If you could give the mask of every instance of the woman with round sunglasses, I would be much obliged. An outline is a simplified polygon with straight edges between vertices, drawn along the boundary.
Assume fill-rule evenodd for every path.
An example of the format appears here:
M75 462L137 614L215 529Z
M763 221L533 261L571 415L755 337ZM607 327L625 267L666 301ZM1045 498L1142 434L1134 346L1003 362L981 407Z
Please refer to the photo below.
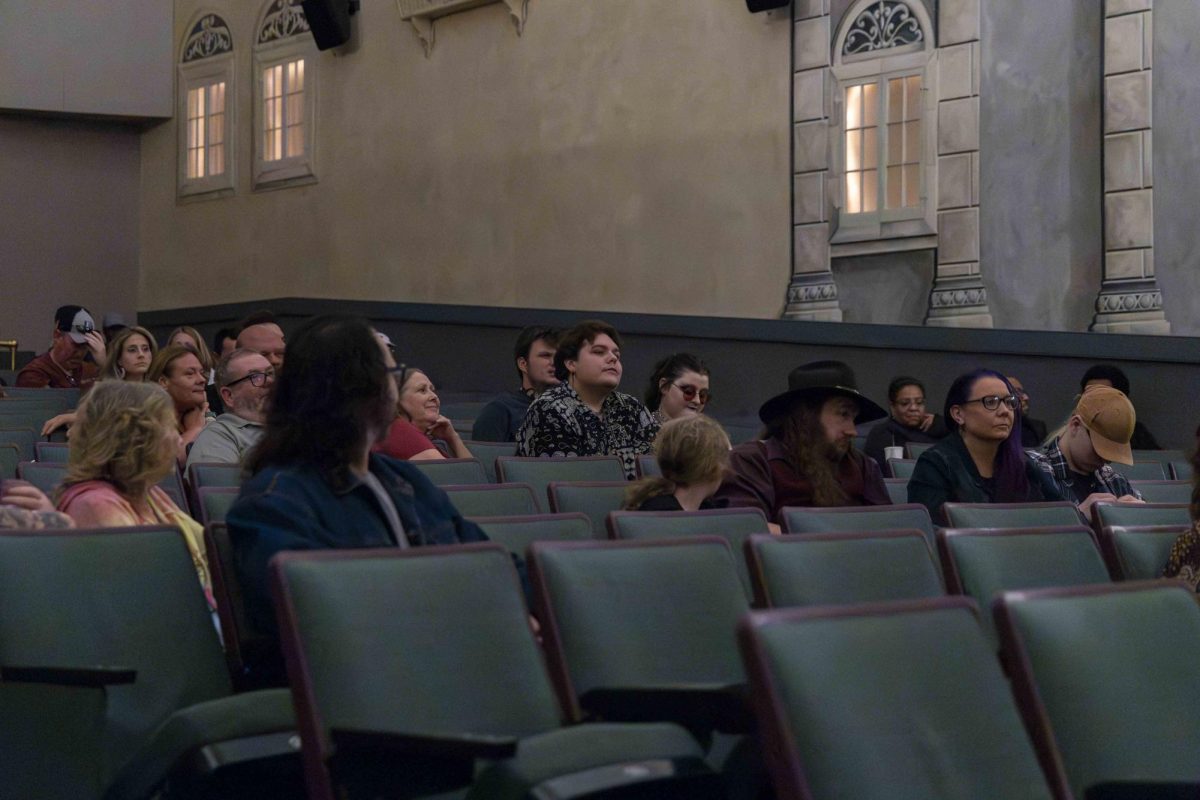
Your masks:
M1061 495L1045 474L1025 453L1021 446L1019 418L1020 400L1004 376L992 370L979 369L957 378L949 389L944 408L944 416L950 434L921 455L908 484L908 502L926 505L936 524L945 524L943 505L948 502L1001 503L1061 500Z
M703 413L710 398L709 389L709 370L700 359L688 353L677 353L662 359L656 364L644 397L646 405L658 422L664 423L672 419Z

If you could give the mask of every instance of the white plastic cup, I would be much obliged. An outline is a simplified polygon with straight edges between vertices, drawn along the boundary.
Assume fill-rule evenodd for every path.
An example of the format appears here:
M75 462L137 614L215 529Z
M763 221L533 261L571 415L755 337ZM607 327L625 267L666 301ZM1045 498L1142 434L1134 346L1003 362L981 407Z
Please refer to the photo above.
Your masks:
M884 452L885 460L898 459L904 459L904 448L901 446L890 446L884 448Z

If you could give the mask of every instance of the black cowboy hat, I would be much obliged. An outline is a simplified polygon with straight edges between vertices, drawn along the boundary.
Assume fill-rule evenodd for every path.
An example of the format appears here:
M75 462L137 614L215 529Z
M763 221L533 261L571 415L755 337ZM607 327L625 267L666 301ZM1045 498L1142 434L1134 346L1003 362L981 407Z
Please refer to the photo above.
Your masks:
M887 417L887 411L857 391L853 370L843 362L829 360L806 363L792 370L788 377L789 390L772 398L762 405L759 411L759 417L766 424L790 412L795 403L802 400L841 396L847 397L858 404L859 412L855 420L856 424Z

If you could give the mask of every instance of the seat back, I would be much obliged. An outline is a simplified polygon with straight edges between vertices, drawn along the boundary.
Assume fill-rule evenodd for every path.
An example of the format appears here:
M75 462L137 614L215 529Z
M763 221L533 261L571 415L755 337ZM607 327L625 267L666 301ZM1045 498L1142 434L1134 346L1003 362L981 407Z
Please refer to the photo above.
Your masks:
M1155 460L1150 461L1136 461L1131 466L1117 462L1110 462L1113 469L1130 480L1163 480L1167 478L1166 462Z
M475 458L456 458L452 459L437 459L410 461L409 463L420 471L437 486L456 485L476 485L490 482L487 474L479 460Z
M1067 501L1016 503L946 503L943 507L949 528L1027 528L1057 526L1074 526L1086 524L1073 502Z
M1113 580L1148 580L1161 577L1176 539L1190 528L1183 525L1161 526L1109 526L1101 529L1099 539L1102 552Z
M480 461L487 475L487 480L494 483L498 481L496 470L496 459L502 456L513 457L516 451L516 442L489 442L469 440L463 443L472 455Z
M569 482L551 481L547 488L549 506L552 513L577 512L587 514L598 537L602 537L605 530L607 514L622 508L630 482L623 480L616 481L591 481Z
M522 516L539 514L541 511L531 486L523 483L503 483L497 484L455 485L442 487L457 510L465 517Z
M511 456L496 458L497 476L500 481L526 483L532 486L540 503L545 503L548 484L552 481L617 481L626 479L620 459L616 456L560 457L521 457Z
M21 461L17 466L17 477L32 484L48 496L52 495L55 489L62 481L66 473L67 463Z
M31 461L35 459L36 454L34 444L40 437L31 425L12 425L0 414L0 444L12 444L17 446L21 453L21 460ZM40 422L37 427L40 429Z
M1191 480L1137 480L1130 482L1131 487L1139 493L1143 499L1150 503L1187 504L1191 502L1192 488Z
M887 506L814 507L785 507L780 510L780 524L785 533L811 533L898 530L920 530L926 537L932 551L934 547L934 527L928 511L922 504L903 504Z
M188 466L187 473L189 483L194 491L207 487L240 487L243 479L243 467L238 464L216 463L193 463Z
M236 487L202 487L197 490L198 500L197 510L198 520L202 525L218 522L224 522L226 515L238 497L240 489Z
M295 699L304 755L310 777L324 769L331 752L330 729L341 728L396 732L471 733L484 735L525 736L559 727L559 712L544 664L530 628L517 574L507 551L495 543L451 547L283 553L271 562L272 590L280 620L280 638Z
M1090 529L1079 525L1062 527L987 529L941 529L938 533L939 553L950 592L972 596L981 607L988 608L997 592L1023 589L1108 583L1110 577Z
M187 499L184 488L182 479L177 467L156 484L161 489L168 495L178 508L186 512L190 510L190 505Z
M739 619L750 608L736 575L734 558L725 541L714 536L688 539L570 543L540 542L531 546L529 568L554 681L564 706L581 719L580 701L591 689L699 684L726 686L745 682L732 634Z
M68 410L77 406L80 398L80 390L76 388L44 388L18 387L10 385L3 389L8 396L7 400L31 400L52 405L64 411Z
M900 459L890 458L886 460L886 466L887 472L890 477L907 479L911 478L916 464L916 458L904 459Z
M994 611L1011 671L1015 695L1025 710L1035 744L1057 750L1074 796L1082 798L1089 786L1123 781L1200 782L1200 758L1196 758L1200 734L1200 682L1195 681L1195 669L1200 657L1200 609L1191 590L1169 582L1156 581L1038 592L1006 593Z
M510 553L524 557L529 546L535 541L587 541L594 537L593 521L584 513L566 513L519 516L473 517L472 521L476 523L492 541L504 546Z
M1188 504L1128 503L1095 503L1093 507L1093 525L1097 530L1111 526L1138 527L1158 525L1191 525L1189 508Z
M175 709L229 695L231 688L220 645L192 559L181 533L172 527L56 531L6 532L0 536L0 664L121 667L137 670L134 683L107 688L106 760L109 770L121 765Z
M884 481L890 500L895 505L903 505L908 503L908 479L904 478L885 478Z
M1193 477L1193 469L1191 463L1186 460L1174 460L1169 463L1170 476L1175 480L1179 480L1190 481Z
M226 664L234 685L239 691L257 687L250 684L253 677L247 667L248 663L259 663L256 654L274 645L254 627L245 611L244 598L234 562L234 550L224 521L207 523L205 527L205 538L213 589L224 639Z
M37 441L35 444L35 457L38 462L61 463L66 463L69 456L69 445L66 443Z
M642 454L637 457L637 465L639 474L644 477L661 476L661 469L654 454Z
M11 478L16 478L18 466L22 459L22 455L20 449L17 445L9 443L0 443L0 479Z
M662 512L619 511L608 514L607 525L610 538L643 541L686 538L701 536L717 536L726 540L732 553L736 554L735 566L747 598L753 598L753 588L748 567L741 555L744 551L744 544L751 535L769 532L767 519L758 508L727 508L696 511Z
M1032 745L1024 731L1005 678L968 599L953 597L864 606L783 610L753 613L739 625L739 642L746 664L768 766L780 798L855 798L859 800L903 800L1053 797Z
M906 457L915 461L919 456L934 445L931 443L923 443L910 441L905 444Z
M750 537L745 549L755 590L756 607L776 607L848 604L936 597L946 593L928 541L920 530L907 531L851 532L779 536L758 534Z

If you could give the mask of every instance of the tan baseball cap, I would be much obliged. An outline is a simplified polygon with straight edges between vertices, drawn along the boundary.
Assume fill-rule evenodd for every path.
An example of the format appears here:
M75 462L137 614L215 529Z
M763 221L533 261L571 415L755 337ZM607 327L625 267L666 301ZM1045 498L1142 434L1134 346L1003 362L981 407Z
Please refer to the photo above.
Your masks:
M1078 400L1074 413L1079 416L1090 433L1093 447L1098 455L1107 461L1131 465L1133 460L1130 444L1136 421L1136 414L1133 406L1125 394L1114 388L1098 385L1094 385L1087 388Z

